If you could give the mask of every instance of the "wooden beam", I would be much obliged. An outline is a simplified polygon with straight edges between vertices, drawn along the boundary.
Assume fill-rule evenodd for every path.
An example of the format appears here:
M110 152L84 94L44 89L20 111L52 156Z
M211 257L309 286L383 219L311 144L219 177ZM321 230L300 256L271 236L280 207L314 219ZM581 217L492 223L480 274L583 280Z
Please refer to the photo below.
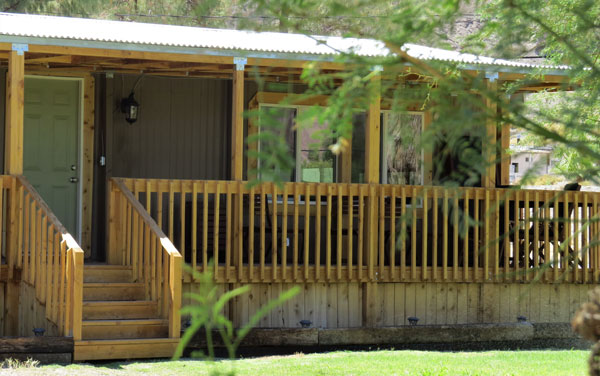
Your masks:
M240 69L235 69L233 76L233 88L232 92L233 96L232 101L232 123L231 166L231 174L232 180L240 181L243 180L243 151L244 147L243 140L244 121L243 123L244 101L244 72L243 67Z
M372 79L373 84L376 92L369 106L367 117L367 125L365 133L365 179L366 183L379 183L380 177L380 120L381 110L380 75L376 74Z
M6 91L5 137L5 174L23 174L23 130L24 108L24 55L20 55L15 51L10 51L9 56Z
M73 57L68 55L54 55L52 56L38 57L25 59L25 63L28 64L53 63L62 63L71 64L72 62Z
M84 76L83 87L84 100L83 107L83 149L82 172L83 177L82 182L82 222L81 245L84 250L86 258L90 256L91 248L92 207L93 180L94 172L94 132L95 126L94 122L95 116L95 79L90 75Z
M484 138L482 147L483 153L483 160L485 164L485 173L482 177L482 187L487 188L494 188L496 184L496 142L497 126L495 117L497 110L497 102L489 96L497 94L497 80L486 78L487 94L484 100L485 104L486 118L485 129L486 127L486 134Z

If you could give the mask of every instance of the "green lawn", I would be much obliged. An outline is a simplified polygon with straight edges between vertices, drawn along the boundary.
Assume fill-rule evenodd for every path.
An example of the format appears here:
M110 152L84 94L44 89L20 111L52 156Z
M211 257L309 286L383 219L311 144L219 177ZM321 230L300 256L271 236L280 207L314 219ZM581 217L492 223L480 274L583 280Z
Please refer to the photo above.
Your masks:
M455 353L412 351L337 352L319 354L263 357L212 363L195 360L185 360L174 362L164 361L124 362L89 364L76 364L65 367L57 366L46 366L32 369L2 370L13 375L74 375L78 376L99 375L136 375L149 374L153 376L172 375L212 375L220 371L224 373L234 366L237 375L412 375L443 376L448 375L530 375L538 376L555 375L586 375L588 351L572 351L512 351L468 352Z

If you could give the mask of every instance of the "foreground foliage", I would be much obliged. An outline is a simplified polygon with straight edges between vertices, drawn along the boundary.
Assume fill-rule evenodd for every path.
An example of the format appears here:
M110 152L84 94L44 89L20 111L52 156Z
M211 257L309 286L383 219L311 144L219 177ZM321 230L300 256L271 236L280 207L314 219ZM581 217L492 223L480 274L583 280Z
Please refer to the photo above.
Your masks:
M93 365L47 366L34 369L10 370L15 375L134 375L150 373L156 376L169 375L209 375L229 370L234 365L237 375L433 375L437 376L454 375L584 375L586 370L587 351L544 350L546 351L503 351L451 353L443 352L399 351L337 352L319 354L264 357L231 361L207 362L195 360L104 363Z

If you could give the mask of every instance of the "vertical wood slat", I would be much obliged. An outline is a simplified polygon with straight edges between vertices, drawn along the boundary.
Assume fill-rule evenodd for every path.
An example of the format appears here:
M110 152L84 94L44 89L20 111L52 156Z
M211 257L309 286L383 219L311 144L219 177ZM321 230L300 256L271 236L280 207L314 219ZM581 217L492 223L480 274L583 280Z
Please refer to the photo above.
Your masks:
M484 210L485 215L484 242L485 245L484 250L484 280L489 280L489 254L491 251L492 247L490 233L490 191L486 189L485 193L485 197Z
M519 240L521 227L520 214L520 200L519 191L515 191L514 196L514 210L513 214L514 218L514 231L513 238L514 236L513 245L513 263L515 263L519 260L520 248ZM510 261L505 255L505 273L504 280L508 282L510 275Z
M272 258L271 262L272 266L272 276L273 280L277 280L278 272L278 258L277 260L278 248L277 240L278 232L278 193L276 184L272 184L272 221L271 219L272 227L272 238L271 242L272 254ZM282 233L282 237L284 236Z
M282 240L281 244L282 254L282 261L281 259L282 267L282 280L284 281L286 280L287 264L288 238L287 228L288 218L288 192L287 190L288 186L284 184L282 195L283 208L282 217Z
M24 222L23 213L24 203L26 199L24 192L24 188L21 184L19 187L18 208L17 221L18 219L18 228L17 251L17 266L19 267L23 266L24 258L25 253L24 252L23 237L24 239ZM13 187L16 186L16 179L14 179ZM25 279L25 276L22 277Z
M331 280L331 240L332 242L331 235L331 216L332 212L331 208L332 204L332 197L331 190L329 185L326 186L327 194L327 205L326 228L326 278L328 281Z
M594 193L593 196L593 211L594 217L591 240L594 242L593 253L593 280L595 284L599 281L600 271L600 256L599 233L600 228L599 219L600 219L599 214L600 212L598 206L598 194Z
M320 272L321 264L320 266L321 246L321 193L322 184L318 184L316 187L316 209L315 226L316 230L315 239L315 280L320 282L321 278Z
M47 304L46 299L46 295L47 286L49 282L47 278L48 260L48 245L47 241L48 237L48 227L47 216L44 214L40 228L41 234L41 245L40 249L42 253L41 254L41 262L40 281L39 285L40 289L40 299L43 304ZM41 208L40 213L41 215ZM0 194L1 197L1 191Z
M292 273L294 282L298 280L298 272L299 242L299 205L300 194L299 193L299 185L295 184L294 187L294 195L293 228L293 268Z
M202 197L203 201L203 214L202 229L203 233L202 250L202 256L203 272L208 272L208 227L209 229L208 222L208 208L209 200L208 187L208 183L205 181L203 185L203 193Z
M225 213L226 217L225 246L225 270L226 280L230 281L231 277L232 246L231 242L232 238L232 218L233 214L232 205L232 194L231 183L227 182L225 186L226 190L226 204ZM219 224L215 222L215 226L219 226ZM264 202L260 203L264 206Z
M185 214L186 198L186 194L183 185L183 180L180 183L180 227L179 225L180 231L180 247L179 251L183 260L185 260L186 251L185 246L185 234L186 230L185 226ZM192 233L196 230L192 229Z
M235 238L237 242L234 249L236 250L237 256L236 266L238 278L238 280L242 280L243 272L243 256L244 252L243 243L244 238L243 235L244 210L243 201L244 195L243 188L243 182L240 181L236 182L237 194L237 212L234 218L237 219L236 224ZM276 232L276 225L273 231ZM183 262L185 262L185 258L182 258Z
M428 206L427 191L424 187L422 191L423 201L422 206L423 210L422 231L422 266L421 264L422 272L422 280L428 280L428 274L427 272L428 268L428 221Z
M540 245L539 232L541 221L541 217L539 205L539 193L537 190L534 194L534 210L535 216L533 226L534 231L533 252L533 264L535 271L539 270L539 253ZM531 272L527 274L531 276Z
M48 257L47 261L46 282L45 281L46 289L46 318L52 320L52 314L51 316L52 308L54 303L53 298L53 286L56 282L53 280L54 274L54 268L55 262L53 245L54 231L54 225L50 224L47 229L47 257Z
M395 280L396 278L395 251L396 252L396 203L396 186L392 184L390 195L390 216L389 220L390 232L389 266L390 272L390 276L391 280Z
M378 246L379 274L379 278L384 278L385 262L384 263L385 241L385 196L384 185L379 185L379 208L378 229L379 227L378 236Z
M65 335L65 286L66 262L66 244L63 240L60 244L60 277L59 292L58 315L59 331Z
M249 234L248 238L249 246L248 264L249 276L250 280L254 280L254 268L255 246L254 242L255 230L255 198L256 200L255 192L255 188L253 185L250 190L249 197Z
M469 230L470 226L469 221L469 190L465 189L463 198L464 202L463 220L464 226L463 243L463 281L469 281Z
M217 183L216 188L214 203L214 209L213 242L213 247L214 269L214 276L217 277L219 268L219 236L220 206L221 194L220 192L221 188L221 184ZM165 268L168 268L168 265L165 265Z
M448 190L444 188L443 193L443 241L442 264L443 279L445 282L448 278L448 227L449 223L448 206Z
M439 280L438 275L438 189L434 187L433 190L433 232L432 251L433 253L432 258L432 262L433 280L435 281Z
M570 218L569 208L570 204L570 196L568 191L564 193L563 211L564 231L562 235L565 239L566 246L567 250L571 241L571 230L572 222ZM566 273L567 281L569 278L569 265L570 263L568 254L563 253L562 256L559 252L560 264L561 268L563 269L563 273Z
M589 219L592 216L588 216L588 193L583 193L582 225L584 228L582 239L581 249L583 250L583 257L582 255L583 262L583 266L582 270L583 276L583 283L588 283L588 267L590 251L589 252L588 243L590 226Z
M60 287L59 289L61 274L61 248L59 236L59 232L55 232L53 242L54 262L55 262L53 274L53 279L54 283L52 287L53 291L52 295L53 297L52 311L51 313L52 321L56 323L60 322L59 319L59 313L61 302L59 294L60 294Z
M495 224L494 251L494 264L495 264L494 268L496 271L496 275L499 268L500 252L500 245L499 241L500 237L500 222L499 218L500 206L500 194L497 190L495 193L495 205L494 220Z
M342 214L343 216L343 206L342 185L338 183L337 188L337 196L336 200L337 204L337 226L336 230L337 236L336 243L336 262L337 280L340 281L342 277L342 243L343 239L342 235L343 221Z
M353 280L353 245L354 221L353 217L354 207L354 195L351 191L351 185L349 184L347 185L348 195L347 200L348 204L347 219L348 226L347 231L348 242L347 255L347 265L348 271L347 280L349 281Z
M579 208L579 193L574 191L574 201L573 205L574 211L573 251L573 255L568 255L569 251L568 248L564 250L566 256L567 254L572 263L573 271L573 282L577 283L581 281L579 281L579 267L580 237L580 228L581 228ZM555 280L557 280L558 276L557 272L559 272L555 266ZM568 208L566 208L564 213L568 213Z
M193 272L192 275L192 280L196 280L194 276L197 269L197 256L198 248L197 250L198 226L198 182L194 181L192 184L192 205L191 244L191 263ZM203 242L202 244L203 248L202 250L204 255L204 249L206 242L204 239L204 228L206 225L206 221L205 204L203 199L203 219L202 226ZM206 271L204 266L203 271L204 273Z
M480 230L481 226L479 222L479 190L474 190L474 221L475 225L473 228L473 242L474 246L472 251L473 255L473 260L474 280L479 282L479 240Z
M529 265L530 245L530 230L531 226L530 219L530 206L529 201L530 199L528 190L526 191L524 201L525 199L525 216L524 237L525 239L523 253L523 259L524 261L523 266L525 275L521 275L519 267L520 267L519 262L516 263L516 274L519 279L525 279Z
M550 227L551 223L550 222L550 193L545 191L544 196L544 202L545 200L544 209L544 259L546 264L550 266L551 259L549 235ZM544 278L547 282L549 280L548 273L544 272Z
M359 188L359 193L358 200L359 198L358 213L359 217L358 230L359 231L358 236L357 268L358 268L357 272L359 281L363 280L364 249L364 240L365 242L364 231L365 227L364 222L364 192L362 184Z
M417 235L417 209L416 205L417 199L417 194L416 187L413 187L411 194L411 249L411 279L416 281L417 277L417 245L416 241Z
M309 183L305 185L304 210L304 253L303 259L304 271L304 279L308 281L309 275L309 259L310 221L310 194L311 192ZM341 265L339 265L337 269L341 271ZM341 191L341 184L340 186L339 186ZM340 272L337 273L340 274ZM340 276L337 277L340 278Z
M458 267L459 261L458 257L459 251L459 195L460 194L458 190L454 190L453 195L453 257L453 278L456 282L459 278L459 274Z
M401 270L401 279L405 280L407 275L406 268L407 247L406 242L407 237L406 220L406 191L403 185L401 188L401 232L400 236L401 242L400 256Z
M553 274L552 272L553 281L557 281L558 277L560 253L559 234L560 224L561 218L559 218L559 197L555 196L553 199L554 207L554 213L553 217L554 225L554 250L552 259L553 261ZM563 211L565 216L569 215L568 205ZM574 281L577 281L577 277L575 273L575 277ZM577 202L577 197L575 194L575 202ZM575 210L576 216L578 211L579 210ZM568 254L568 247L567 252ZM577 208L577 206L574 207Z
M30 248L29 252L30 264L30 268L29 281L31 285L35 284L36 272L36 245L37 247L36 238L37 230L36 209L36 205L34 200L32 199L30 203Z

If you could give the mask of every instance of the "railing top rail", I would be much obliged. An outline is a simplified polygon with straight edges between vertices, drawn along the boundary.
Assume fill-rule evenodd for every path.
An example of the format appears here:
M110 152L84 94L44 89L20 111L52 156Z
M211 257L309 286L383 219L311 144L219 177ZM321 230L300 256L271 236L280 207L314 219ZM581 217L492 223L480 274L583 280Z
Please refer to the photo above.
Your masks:
M433 189L451 192L464 192L464 191L485 193L486 192L497 192L501 195L509 195L515 192L528 192L531 194L545 194L562 195L566 193L578 195L582 195L587 194L591 196L600 195L600 192L533 189L524 189L516 186L512 187L494 188L472 187L452 187L428 185L405 185L389 184L333 183L299 182L286 182L279 186L275 183L271 182L266 182L253 188L256 192L260 192L263 186L268 189L275 185L280 193L284 186L290 194L293 192L290 188L297 187L325 187L324 193L327 193L327 189L331 189L337 194L337 189L341 186L342 190L341 194L355 193L366 190L374 186L384 190L384 193L389 194L392 188L403 188L407 196L411 196L414 189L422 195L425 190L428 197L433 197ZM153 191L159 189L165 192L172 188L175 192L179 192L182 186L186 192L191 192L194 183L207 183L209 192L214 194L216 185L224 185L233 187L231 193L238 193L237 188L241 184L243 194L250 191L248 181L212 180L168 179L123 178L112 178L119 179L128 187L137 188L142 192L146 190L146 184L149 183ZM198 190L202 191L202 185L200 185Z
M28 181L25 177L20 175L15 177L18 181L24 188L38 205L39 207L44 213L48 219L49 222L54 226L55 230L61 233L62 240L66 242L68 248L82 251L81 248L77 242L62 223L58 219L43 199L35 189Z
M172 256L181 256L179 252L155 221L141 204L134 196L132 192L128 189L120 178L112 178L111 180L114 184L123 194L126 199L135 211L139 214L143 221L144 221L160 240L161 243L166 252Z

